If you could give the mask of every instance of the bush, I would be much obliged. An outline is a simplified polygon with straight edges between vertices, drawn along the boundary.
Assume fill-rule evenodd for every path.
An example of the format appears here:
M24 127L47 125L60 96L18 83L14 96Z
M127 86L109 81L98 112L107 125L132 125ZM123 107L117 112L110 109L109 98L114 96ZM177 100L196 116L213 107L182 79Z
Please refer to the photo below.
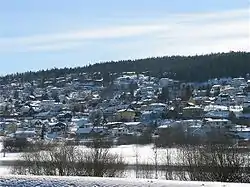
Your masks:
M108 148L102 148L98 145L97 147L99 139L92 147L85 150L84 151L75 146L67 146L63 143L53 147L51 147L45 151L33 152L27 152L22 155L23 161L17 161L15 165L12 170L13 174L30 175L41 175L64 176L84 176L109 177L120 176L123 174L126 165L120 155L110 153Z
M250 182L249 166L249 155L241 152L240 153L238 148L227 147L222 145L208 145L210 146L198 147L192 147L186 148L183 152L184 157L183 158L183 163L188 167L188 172L189 180L200 181L208 181L231 182Z
M27 150L31 145L31 143L26 140L28 139L24 138L8 138L4 140L3 143L4 150L7 152L21 152Z

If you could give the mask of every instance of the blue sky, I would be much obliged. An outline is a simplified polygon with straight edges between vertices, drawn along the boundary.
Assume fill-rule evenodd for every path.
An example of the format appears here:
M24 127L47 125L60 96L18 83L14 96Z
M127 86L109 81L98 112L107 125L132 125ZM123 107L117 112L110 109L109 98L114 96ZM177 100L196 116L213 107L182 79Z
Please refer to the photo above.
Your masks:
M226 52L232 50L237 50L250 51L250 5L248 0L211 0L207 1L195 0L119 0L44 0L40 1L28 0L9 0L11 1L0 0L0 62L1 66L0 71L1 75L9 73L51 68L54 67L64 67L81 66L92 63L109 60L131 59L148 57L153 56L176 55L176 54L185 55L201 54L215 52Z

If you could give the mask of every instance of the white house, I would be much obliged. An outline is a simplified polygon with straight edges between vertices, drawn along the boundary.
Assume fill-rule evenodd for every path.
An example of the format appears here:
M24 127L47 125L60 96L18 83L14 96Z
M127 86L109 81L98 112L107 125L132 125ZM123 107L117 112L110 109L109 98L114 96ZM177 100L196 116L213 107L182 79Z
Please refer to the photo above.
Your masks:
M203 122L203 125L206 126L214 128L222 128L229 127L229 128L233 126L233 125L230 120L226 119L219 119L205 118Z
M207 105L209 106L205 106L204 110L205 114L205 117L212 118L227 118L229 114L229 111L227 106L215 105Z
M140 125L142 125L141 122L125 122L124 125L128 130L130 133L139 131L140 130L142 126Z
M250 138L250 127L237 125L238 126L236 126L230 130L235 136L237 136L242 139L246 139L249 140Z
M36 134L35 130L19 130L15 132L14 135L16 138L35 138L37 136L37 132Z
M93 126L93 124L92 123L89 123L85 124L81 126L78 127L75 133L76 133L76 136L82 138L86 138L92 133L98 133L102 134L107 132L107 128L102 126Z
M210 91L210 94L214 96L215 95L220 93L221 85L215 84L217 85L213 85Z
M119 136L126 135L130 133L128 129L125 127L115 127L117 128L112 128L111 131L112 135L115 136Z
M233 97L228 94L219 94L215 102L216 104L221 105L227 106L232 105L234 104L234 100Z
M167 105L163 103L152 103L148 105L147 109L148 111L152 111L159 112L157 111L163 112L164 110L165 108L166 110Z

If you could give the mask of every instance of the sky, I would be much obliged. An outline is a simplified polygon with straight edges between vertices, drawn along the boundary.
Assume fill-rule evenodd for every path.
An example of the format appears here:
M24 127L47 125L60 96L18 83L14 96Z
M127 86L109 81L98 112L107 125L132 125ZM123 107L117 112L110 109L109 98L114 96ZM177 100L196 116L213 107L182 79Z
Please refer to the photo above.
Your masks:
M42 69L83 66L89 64L113 60L137 59L155 56L176 55L191 55L233 51L250 51L250 0L244 0L166 0L63 0L43 0L39 1L29 0L0 0L0 75L18 72L30 71L34 71Z

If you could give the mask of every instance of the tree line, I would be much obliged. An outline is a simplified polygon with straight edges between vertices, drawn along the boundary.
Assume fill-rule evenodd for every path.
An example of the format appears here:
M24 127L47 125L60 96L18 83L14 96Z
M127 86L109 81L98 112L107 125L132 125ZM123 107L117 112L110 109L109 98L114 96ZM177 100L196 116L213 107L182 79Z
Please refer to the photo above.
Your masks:
M141 59L131 60L113 61L91 64L82 67L70 68L63 68L61 69L55 68L48 70L42 70L35 72L28 71L30 72L12 74L0 77L0 83L4 84L10 81L16 80L26 82L37 80L52 79L58 77L62 77L71 74L78 76L84 73L91 73L93 77L95 72L100 72L100 77L107 79L109 74L114 73L131 72L142 73L146 73L151 76L162 77L167 77L185 81L205 81L212 78L229 77L244 77L249 72L250 66L250 52L229 52L227 53L214 53L205 55L185 56L172 56L156 57Z

